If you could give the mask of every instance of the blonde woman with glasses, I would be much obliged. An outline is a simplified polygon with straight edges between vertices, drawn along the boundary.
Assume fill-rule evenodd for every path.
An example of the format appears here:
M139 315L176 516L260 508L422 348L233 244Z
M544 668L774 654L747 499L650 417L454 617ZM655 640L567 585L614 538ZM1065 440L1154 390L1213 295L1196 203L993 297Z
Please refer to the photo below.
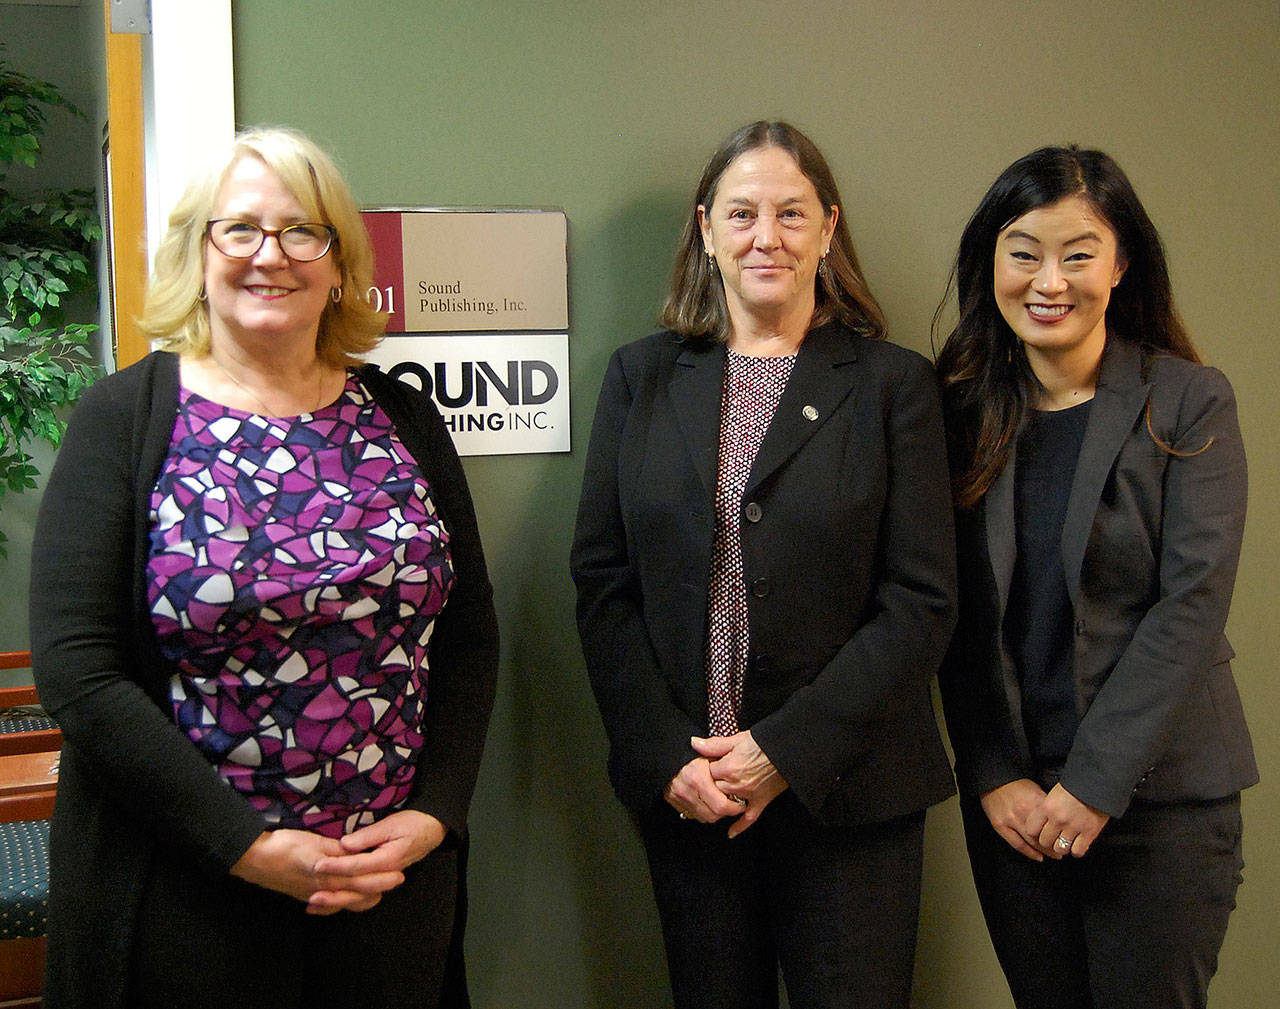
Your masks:
M159 250L142 326L164 348L93 387L74 416L45 497L36 537L32 590L34 674L67 739L53 828L47 1007L321 1007L466 1004L459 954L467 815L494 690L498 637L490 587L466 480L444 425L428 397L358 362L381 336L385 318L367 302L373 258L354 202L331 160L310 141L286 130L255 130L239 136L226 159L186 190Z

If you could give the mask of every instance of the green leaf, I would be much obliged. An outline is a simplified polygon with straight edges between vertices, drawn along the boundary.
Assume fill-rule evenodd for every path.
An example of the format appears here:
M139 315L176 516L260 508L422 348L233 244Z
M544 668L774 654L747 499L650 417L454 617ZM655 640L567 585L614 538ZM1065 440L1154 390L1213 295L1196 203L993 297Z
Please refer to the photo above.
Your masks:
M71 295L82 293L92 299L96 294L96 281L91 259L103 234L94 193L89 190L50 191L18 196L3 188L5 168L11 164L37 165L48 113L56 108L77 116L83 115L53 84L26 76L10 67L0 41L0 359L0 502L6 495L36 488L39 471L24 447L36 438L57 447L65 433L59 410L73 402L100 373L86 345L98 328L95 324L65 320L64 312ZM0 557L4 557L5 536L0 532Z

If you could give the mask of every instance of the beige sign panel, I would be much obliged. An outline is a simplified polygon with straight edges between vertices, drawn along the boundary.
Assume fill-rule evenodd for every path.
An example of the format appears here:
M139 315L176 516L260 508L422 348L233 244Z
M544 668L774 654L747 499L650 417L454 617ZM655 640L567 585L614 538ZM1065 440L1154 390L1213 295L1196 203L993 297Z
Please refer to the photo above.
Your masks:
M377 210L364 212L366 226L374 243L377 272L374 293L382 308L392 313L390 332L430 333L562 331L568 328L566 217L562 211Z

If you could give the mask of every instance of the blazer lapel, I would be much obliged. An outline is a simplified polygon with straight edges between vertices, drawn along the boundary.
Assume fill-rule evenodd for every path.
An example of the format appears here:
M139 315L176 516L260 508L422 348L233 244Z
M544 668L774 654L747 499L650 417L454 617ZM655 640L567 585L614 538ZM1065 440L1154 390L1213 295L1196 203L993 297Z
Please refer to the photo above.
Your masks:
M1015 503L1014 498L1016 459L1016 442L1005 465L983 500L983 513L989 559L998 594L998 604L1002 622L1007 608L1016 555Z
M668 390L669 397L693 467L702 481L709 499L714 499L716 478L723 377L725 354L723 343L693 344L684 347L677 356Z
M856 341L838 324L832 323L810 332L801 345L791 374L755 459L744 493L744 499L798 451L833 414L842 401L848 396L859 375L858 369L848 366L857 361Z
M987 550L997 594L997 645L1000 658L1000 678L1020 752L1029 757L1030 749L1021 717L1022 701L1020 677L1005 644L1004 628L1016 558L1015 499L1016 440L1005 466L985 496L982 503Z
M1062 536L1062 557L1068 590L1073 603L1077 602L1084 554L1105 483L1117 456L1147 401L1150 385L1141 378L1141 349L1123 339L1115 338L1108 341L1100 367L1099 378L1071 488Z

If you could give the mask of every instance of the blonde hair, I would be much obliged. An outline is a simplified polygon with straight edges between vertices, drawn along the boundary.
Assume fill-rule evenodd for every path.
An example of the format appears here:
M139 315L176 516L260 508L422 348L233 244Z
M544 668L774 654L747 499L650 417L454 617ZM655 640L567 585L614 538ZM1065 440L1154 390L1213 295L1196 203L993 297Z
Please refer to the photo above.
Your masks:
M304 135L286 128L253 127L238 134L224 157L191 182L170 215L168 229L157 251L139 327L145 335L160 342L162 348L199 357L210 353L210 329L207 305L203 298L206 228L222 187L233 166L246 157L256 158L273 171L314 222L330 224L338 233L331 251L340 272L341 299L327 302L319 322L316 351L322 362L343 368L380 342L388 316L374 309L367 296L373 284L373 252L359 212L345 181L329 156Z

